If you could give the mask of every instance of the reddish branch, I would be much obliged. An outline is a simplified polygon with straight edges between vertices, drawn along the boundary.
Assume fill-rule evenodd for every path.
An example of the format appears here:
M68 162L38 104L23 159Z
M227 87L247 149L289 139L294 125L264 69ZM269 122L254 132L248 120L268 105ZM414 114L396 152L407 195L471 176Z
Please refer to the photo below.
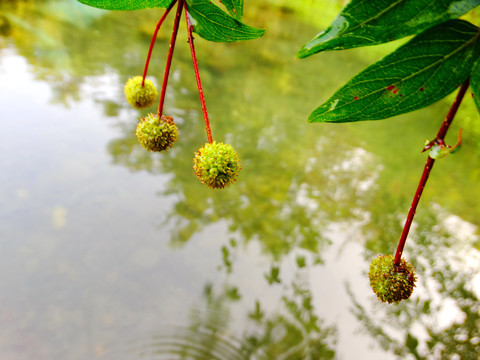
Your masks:
M176 2L176 0L174 0L166 10L165 12L157 24L155 30L153 34L148 53L144 69L142 81L142 87L144 86L145 80L147 73L153 49L159 30L165 19Z
M178 2L176 16L174 21L174 25L171 38L167 60L162 87L159 104L158 113L159 118L162 116L166 90L172 61L176 40L178 32L179 24L185 0L179 0Z
M411 205L404 227L396 252L394 262L395 266L399 266L405 244L416 210L418 204L435 161L436 160L429 156L426 162L423 173ZM461 86L455 99L437 134L436 138L430 143L443 143L444 139L449 128L463 99L469 85L469 78Z
M194 45L192 31L193 31L193 27L189 19L188 15L187 6L185 2L185 10L187 23L188 35L188 40L190 47L193 63L199 94L206 128L207 136L209 143L212 143L213 141L206 105L202 86L200 78L199 70Z

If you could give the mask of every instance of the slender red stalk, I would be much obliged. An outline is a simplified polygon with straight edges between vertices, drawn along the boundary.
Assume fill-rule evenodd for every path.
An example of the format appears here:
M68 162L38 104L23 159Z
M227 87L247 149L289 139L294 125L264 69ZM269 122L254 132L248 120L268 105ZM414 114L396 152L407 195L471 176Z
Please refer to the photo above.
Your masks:
M144 69L142 83L142 87L144 86L145 80L147 73L153 49L157 36L159 30L165 19L173 7L177 0L174 0L166 10L162 17L160 19L156 26L155 30L152 37L147 57Z
M213 141L207 109L200 77L198 65L194 45L192 31L193 31L193 27L190 21L188 16L188 12L186 2L185 4L185 9L187 22L188 36L188 40L190 47L193 63L197 84L204 118L207 136L209 143L212 143Z
M399 266L405 244L416 210L432 168L436 160L428 156L419 184L412 202L404 227L396 252L394 262L395 266ZM455 99L437 134L436 138L433 142L439 143L444 141L445 136L453 120L460 105L469 86L469 78L461 86Z
M183 5L185 0L179 0L178 2L176 16L174 21L174 25L171 38L167 60L162 87L159 104L158 114L159 119L163 113L163 109L167 85L173 56L180 20L183 9Z

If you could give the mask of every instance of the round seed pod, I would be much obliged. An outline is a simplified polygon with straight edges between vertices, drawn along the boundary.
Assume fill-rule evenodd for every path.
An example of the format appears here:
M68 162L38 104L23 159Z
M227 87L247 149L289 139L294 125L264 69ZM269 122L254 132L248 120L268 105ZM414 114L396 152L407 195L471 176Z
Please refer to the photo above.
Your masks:
M141 76L137 76L129 79L126 83L124 87L125 96L130 105L134 107L139 109L148 107L152 105L158 95L156 88L152 81L148 79L146 79L143 87L142 82L143 78Z
M195 174L202 184L204 184L208 187L214 189L225 188L235 181L241 168L238 154L231 145L222 143L216 143L215 141L212 143L207 143L196 152L193 160L194 164L194 170Z
M380 301L389 303L396 302L409 298L413 292L416 279L414 267L403 258L401 260L400 265L396 266L394 263L394 256L390 255L384 256L380 255L371 261L368 275L370 280L370 285Z
M157 114L150 114L141 119L137 126L136 135L138 140L143 147L150 151L162 151L172 147L173 143L178 139L178 129L173 120L173 118L163 115L159 118Z

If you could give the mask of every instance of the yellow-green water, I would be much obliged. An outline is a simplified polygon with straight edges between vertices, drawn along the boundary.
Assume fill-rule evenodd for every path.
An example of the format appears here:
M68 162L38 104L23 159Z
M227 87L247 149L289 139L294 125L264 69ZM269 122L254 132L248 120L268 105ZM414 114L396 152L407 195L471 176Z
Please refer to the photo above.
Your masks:
M454 143L458 130L463 127L463 147L459 153L437 162L421 202L405 256L416 266L420 281L412 299L399 305L380 305L368 287L368 262L379 253L393 253L426 158L420 152L425 140L434 137L454 95L428 108L388 120L349 124L306 124L307 115L352 76L396 45L323 53L301 61L293 58L298 48L329 22L341 5L341 1L306 1L294 7L283 1L246 1L245 23L268 29L263 39L231 44L195 41L214 139L231 143L240 155L243 169L237 182L228 189L213 191L201 185L192 174L192 155L207 140L183 22L179 34L164 112L174 117L181 134L174 148L163 154L149 154L138 143L134 134L138 118L156 107L140 112L130 109L121 90L128 77L141 74L152 31L162 11L108 12L86 7L74 1L0 1L0 269L0 359L104 359L346 359L441 358L440 351L447 358L475 359L480 348L479 275L480 118L469 95L464 101L448 137ZM160 33L148 75L161 83L172 22L169 18Z

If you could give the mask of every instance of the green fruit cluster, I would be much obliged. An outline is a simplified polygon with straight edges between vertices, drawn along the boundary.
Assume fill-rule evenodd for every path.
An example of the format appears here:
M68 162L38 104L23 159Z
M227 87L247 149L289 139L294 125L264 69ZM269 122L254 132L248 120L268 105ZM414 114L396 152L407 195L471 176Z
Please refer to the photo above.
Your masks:
M173 120L173 118L163 115L159 118L158 114L149 114L138 123L136 131L136 135L138 140L143 147L150 151L162 151L172 147L173 143L178 139L178 129Z
M411 295L415 286L416 277L414 267L404 259L401 258L400 265L396 266L394 263L394 256L390 255L384 256L380 255L371 262L368 275L370 280L370 285L380 301L390 303L408 299Z
M206 144L196 152L193 162L194 162L194 170L195 174L200 181L208 187L214 189L229 187L228 186L235 181L241 168L238 154L230 144L218 143L214 142Z
M140 75L129 79L126 83L124 89L125 95L128 102L134 107L139 109L144 108L151 106L157 97L158 93L155 86L151 80L145 79L144 87L142 84L143 79Z

